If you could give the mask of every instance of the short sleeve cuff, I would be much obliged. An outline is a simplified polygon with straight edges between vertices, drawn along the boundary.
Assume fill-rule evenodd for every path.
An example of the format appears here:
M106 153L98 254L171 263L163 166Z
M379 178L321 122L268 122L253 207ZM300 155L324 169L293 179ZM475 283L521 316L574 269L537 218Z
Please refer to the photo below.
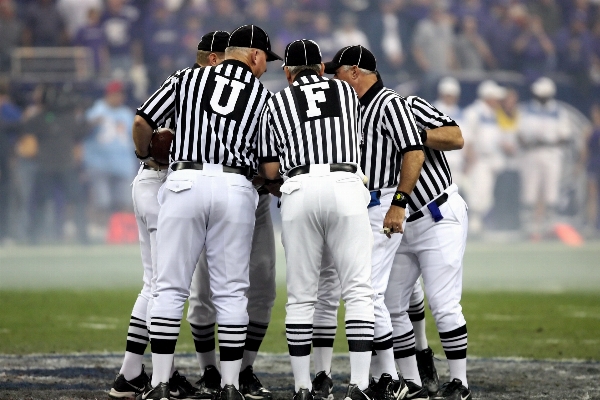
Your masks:
M153 130L156 130L158 127L157 123L153 120L145 113L142 111L138 109L136 113L136 115L138 115L144 119L150 126Z

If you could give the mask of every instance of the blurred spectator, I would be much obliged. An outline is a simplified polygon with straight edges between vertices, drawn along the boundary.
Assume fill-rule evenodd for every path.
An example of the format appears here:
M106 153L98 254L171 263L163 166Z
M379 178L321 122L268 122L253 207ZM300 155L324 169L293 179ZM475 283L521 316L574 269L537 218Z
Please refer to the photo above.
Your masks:
M32 211L32 219L29 232L34 243L38 243L45 238L61 241L64 237L64 227L67 220L66 213L67 207L71 206L75 223L78 229L78 239L82 242L87 242L87 236L85 212L85 200L83 187L77 172L76 159L76 148L86 132L85 125L82 118L77 118L76 112L77 98L69 87L47 86L42 91L41 109L36 115L28 119L24 124L22 131L25 135L30 135L34 136L38 144L37 158L38 168L35 175L34 196ZM54 203L53 227L49 233L45 229L46 215L46 207L48 202Z
M0 38L2 38L0 41L0 71L9 71L11 64L11 53L13 49L19 45L22 37L22 24L16 17L14 1L10 0L7 0L0 2Z
M327 13L320 12L315 15L313 33L315 42L318 43L321 50L323 60L331 60L339 48L333 36L331 21Z
M198 43L204 32L201 19L196 14L186 14L183 15L184 19L184 29L180 38L181 42L180 46L181 52L177 61L177 68L182 68L193 64L194 57L193 56L197 50Z
M12 144L14 143L18 130L21 117L21 111L11 100L9 92L9 87L7 82L0 82L0 246L9 235L9 195L11 192L10 184L11 180L11 172L9 163L12 158Z
M586 148L587 156L587 165L586 165L588 180L588 202L587 217L588 229L593 235L597 235L600 231L600 104L596 103L591 107L591 116L593 127L591 134L588 139Z
M139 37L140 30L138 26L139 10L131 5L127 5L125 0L107 0L106 7L102 16L101 22L107 42L107 46L110 58L111 71L114 73L120 71L121 75L125 76L134 64L139 64L143 62L141 43Z
M559 190L564 158L564 148L570 138L571 132L569 120L565 110L554 100L556 89L554 82L545 76L536 80L530 87L534 98L523 107L518 130L518 136L521 144L523 164L521 170L521 225L524 232L530 239L536 241L549 234L557 221L557 210L559 203ZM538 206L542 208L538 213Z
M481 25L485 25L489 22L490 16L482 0L460 0L462 1L457 1L455 6L452 10L452 14L459 20L463 20L467 16L475 18Z
M540 16L529 16L527 25L521 32L514 42L513 47L516 54L517 54L520 66L520 71L524 74L527 81L531 81L552 70L556 61L554 45L544 30Z
M467 14L462 20L461 26L461 30L456 39L456 57L459 68L464 71L477 72L481 72L487 69L494 69L496 65L496 61L490 50L485 40L478 31L478 23L476 17Z
M592 98L600 98L600 19L595 22L592 28L591 37L591 49L592 47L591 62L590 77L593 83L593 89Z
M518 125L520 116L519 107L519 96L517 91L512 88L507 88L505 97L501 100L500 105L496 112L496 116L502 135L501 144L505 159L504 167L498 174L494 191L494 206L492 218L492 222L495 228L501 230L510 230L514 231L519 229L520 223L518 209L520 201L519 195L520 191L519 154L519 149L517 135Z
M339 49L347 46L360 45L366 48L370 48L369 40L364 32L357 26L358 20L356 14L347 12L341 15L340 20L339 27L333 31L333 36Z
M445 10L444 2L437 1L431 6L429 17L420 21L413 36L412 51L417 65L422 74L423 88L423 97L432 99L435 95L435 85L440 76L447 74L456 67L456 60L454 51L455 45L455 36L453 31L452 20Z
M500 106L500 101L506 96L506 90L495 82L487 79L479 85L477 90L478 98L475 102L466 108L464 112L464 122L462 129L465 140L467 159L466 173L469 181L468 188L468 201L470 213L469 218L469 231L475 237L480 237L484 228L484 219L492 208L494 204L494 190L497 174L503 170L505 161L502 146L503 135L497 121L496 114Z
M131 206L131 192L129 186L135 174L136 162L133 144L130 133L134 118L134 112L128 107L124 105L125 98L123 82L113 81L106 86L104 97L97 100L85 114L86 120L94 126L94 130L84 143L84 165L89 179L93 205L92 218L96 226L105 227L112 212L129 210Z
M145 21L143 39L145 56L152 61L147 65L150 82L151 87L158 87L164 80L168 76L176 69L176 60L181 51L179 47L180 22L175 13L162 4L157 4L150 10L151 14Z
M88 19L85 25L80 28L74 38L74 45L88 47L92 52L94 59L94 66L97 74L106 75L110 72L109 58L106 38L104 32L104 30L100 24L101 13L99 9L88 9Z
M531 15L535 15L541 17L543 28L548 35L554 35L561 27L563 20L562 12L556 0L530 0L527 5L528 10Z
M557 63L558 69L567 74L571 74L574 78L577 89L583 93L587 93L589 89L589 74L591 66L592 50L592 39L586 24L586 16L581 13L574 13L568 27L562 28L557 35L555 40L557 56Z
M377 9L369 16L368 21L365 25L367 35L373 47L370 49L375 55L378 61L378 68L380 72L394 72L404 63L404 52L400 30L401 24L398 12L402 4L402 0L380 0Z
M64 21L57 8L53 0L37 0L30 3L26 10L23 37L23 44L26 46L42 46L44 47L68 45L68 38Z
M431 104L439 110L450 117L461 127L463 126L463 110L459 107L459 102L461 91L459 81L452 77L445 77L440 80L437 87L438 93L438 98ZM465 149L450 151L444 153L452 174L452 181L457 184L460 190L466 190L465 169Z
M250 2L247 10L246 15L247 20L256 25L260 27L264 30L270 35L274 35L277 30L278 24L271 14L269 2L266 0L255 0Z
M12 235L18 242L25 243L28 239L29 230L31 225L31 210L33 207L33 197L35 181L38 169L38 140L34 134L21 132L15 144L15 147L12 174L12 182L13 186L11 202L11 214L13 215L12 228ZM42 84L38 84L31 93L22 115L22 122L25 124L42 113L44 108L43 102L46 85Z
M504 70L516 70L517 62L513 48L513 44L519 34L519 27L526 19L526 9L520 4L508 7L507 2L498 2L493 4L491 12L492 18L488 27L482 27L491 51L497 62L497 68Z
M103 7L103 0L57 0L57 8L65 22L68 35L73 40L79 30L87 24L89 20L89 11L93 9L101 11Z

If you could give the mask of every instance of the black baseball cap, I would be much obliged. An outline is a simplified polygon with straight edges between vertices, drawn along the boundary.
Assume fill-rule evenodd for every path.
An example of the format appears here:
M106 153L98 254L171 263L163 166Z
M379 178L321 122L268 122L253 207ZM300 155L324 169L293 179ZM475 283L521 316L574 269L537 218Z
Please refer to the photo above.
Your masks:
M321 64L322 61L320 48L316 42L306 39L302 39L300 40L296 40L290 43L286 47L284 57L284 66L293 66L312 65Z
M205 34L202 38L198 45L198 50L213 52L224 52L228 44L229 39L230 35L229 32L223 31L215 31Z
M239 47L254 48L262 50L267 54L267 61L283 60L282 58L275 53L271 51L271 46L269 38L266 32L256 25L243 25L232 32L229 39L228 46L231 47Z
M331 62L325 63L325 73L331 74L335 74L336 71L340 66L347 65L351 66L356 65L360 68L370 71L376 72L376 59L372 52L360 45L356 45L354 46L347 46L338 51Z

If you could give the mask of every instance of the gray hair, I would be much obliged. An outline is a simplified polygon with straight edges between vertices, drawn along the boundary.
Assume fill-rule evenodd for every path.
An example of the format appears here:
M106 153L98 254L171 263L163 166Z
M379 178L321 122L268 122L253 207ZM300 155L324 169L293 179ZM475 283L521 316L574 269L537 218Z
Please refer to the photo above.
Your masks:
M360 72L366 75L377 74L373 71L367 70L362 68L358 68ZM346 72L353 68L354 67L349 65L345 65L341 67L343 67L343 71Z
M228 57L234 56L239 57L245 57L249 56L252 51L253 51L252 48L242 47L237 47L233 46L231 47L227 47L225 50L225 56Z
M317 73L320 73L321 69L321 64L315 64L311 65L290 66L287 67L289 72L291 75L295 75L301 72L301 71L308 70L313 71Z

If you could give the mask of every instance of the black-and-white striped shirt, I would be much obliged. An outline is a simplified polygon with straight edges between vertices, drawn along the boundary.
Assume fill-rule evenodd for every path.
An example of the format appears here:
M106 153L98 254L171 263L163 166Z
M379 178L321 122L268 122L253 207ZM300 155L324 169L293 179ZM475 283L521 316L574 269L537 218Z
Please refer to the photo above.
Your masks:
M378 80L360 99L363 118L363 132L364 136L362 150L361 167L368 178L368 187L371 191L398 186L402 159L401 155L408 151L419 150L423 148L414 118L405 99L394 91L384 87L382 81Z
M349 163L358 165L360 159L361 127L361 113L357 95L348 83L319 76L313 71L301 71L293 84L271 97L262 114L260 124L259 159L263 162L281 162L280 173L281 175L298 166L317 164Z
M235 60L227 60L217 66L201 68L187 68L172 75L138 110L137 114L145 118L153 129L163 124L169 117L174 116L176 131L172 146L171 156L174 161L193 161L234 166L248 166L255 170L257 166L256 153L259 115L271 94L252 73L249 67L243 63Z
M413 212L421 208L442 194L442 192L452 184L452 178L450 169L443 152L429 148L424 146L425 158L419 179L409 199L409 205ZM433 129L444 126L457 126L456 122L448 116L439 111L435 107L425 100L417 96L408 96L406 100L415 118L418 127L424 129Z

